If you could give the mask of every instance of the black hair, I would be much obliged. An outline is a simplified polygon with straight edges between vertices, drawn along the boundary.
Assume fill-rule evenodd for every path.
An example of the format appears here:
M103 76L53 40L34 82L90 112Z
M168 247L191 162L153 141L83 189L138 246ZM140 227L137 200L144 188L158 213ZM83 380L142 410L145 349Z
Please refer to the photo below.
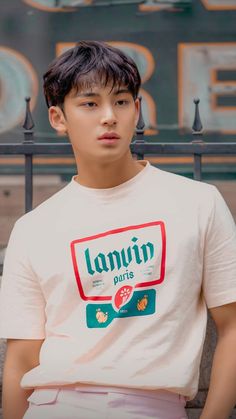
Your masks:
M44 93L46 101L48 107L57 105L63 108L65 96L73 89L78 91L84 88L89 88L96 84L98 84L104 87L111 83L112 89L115 87L125 86L130 92L135 100L137 97L141 82L139 71L134 61L119 49L103 42L95 41L81 41L73 48L68 50L54 60L50 65L43 77L44 81Z

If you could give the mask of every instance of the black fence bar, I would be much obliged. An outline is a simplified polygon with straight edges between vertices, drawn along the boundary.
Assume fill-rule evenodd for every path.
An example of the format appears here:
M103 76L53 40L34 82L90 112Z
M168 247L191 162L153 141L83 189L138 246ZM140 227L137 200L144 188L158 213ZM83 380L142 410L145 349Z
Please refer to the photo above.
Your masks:
M139 100L140 107L139 118L136 126L136 130L135 143L134 141L135 146L138 144L145 144L144 132L145 126L145 125L142 112L142 98L140 95ZM134 154L136 154L137 160L143 160L144 158L144 153L138 153L138 152Z
M33 196L33 155L27 151L25 154L25 212L28 212L32 210ZM34 134L32 130L34 126L34 124L30 109L30 98L28 97L24 100L26 100L26 111L25 120L23 126L24 130L24 139L23 144L27 147L34 144Z
M202 180L202 156L199 154L194 154L194 179L200 181Z
M26 213L32 210L33 200L33 156L28 154L26 155L25 156L25 211Z
M193 142L189 143L173 142L164 143L148 142L142 143L132 143L130 147L133 154L144 156L148 154L157 155L168 155L172 154L177 155L195 155L193 154L202 155L224 155L236 154L236 142L228 142L230 143L222 142L213 143L201 142L197 143ZM15 143L0 143L0 155L62 155L60 156L69 155L73 155L71 144L67 143L35 143L31 144Z
M144 158L145 157L141 154L137 154L137 160L143 160Z

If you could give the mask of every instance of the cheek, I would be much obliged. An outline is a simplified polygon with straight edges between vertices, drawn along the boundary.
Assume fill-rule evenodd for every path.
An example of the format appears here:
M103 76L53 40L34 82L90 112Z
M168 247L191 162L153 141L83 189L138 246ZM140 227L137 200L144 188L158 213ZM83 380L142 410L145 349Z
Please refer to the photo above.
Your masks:
M132 128L136 126L136 115L133 113L131 116L127 111L127 113L123 115L123 122L122 122L125 126L130 128L132 131Z
M91 123L91 118L89 118L82 116L77 113L73 112L70 116L67 121L68 132L80 134L82 132L89 129L88 128L89 126L90 130L92 128Z
M136 128L136 121L135 117L133 118L132 119L128 121L127 126L128 127L130 132L133 133L134 133L134 132Z

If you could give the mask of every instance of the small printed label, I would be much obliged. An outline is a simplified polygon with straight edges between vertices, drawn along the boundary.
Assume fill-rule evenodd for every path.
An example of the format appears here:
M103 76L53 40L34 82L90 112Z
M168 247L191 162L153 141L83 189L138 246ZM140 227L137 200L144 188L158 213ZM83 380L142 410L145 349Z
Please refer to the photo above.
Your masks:
M87 326L90 328L105 328L116 318L122 318L138 316L143 316L150 315L155 313L156 297L156 290L152 289L147 289L149 290L135 291L133 292L132 297L127 299L129 301L124 304L119 304L119 301L116 305L120 307L118 311L114 309L112 304L88 304L86 308L86 314Z

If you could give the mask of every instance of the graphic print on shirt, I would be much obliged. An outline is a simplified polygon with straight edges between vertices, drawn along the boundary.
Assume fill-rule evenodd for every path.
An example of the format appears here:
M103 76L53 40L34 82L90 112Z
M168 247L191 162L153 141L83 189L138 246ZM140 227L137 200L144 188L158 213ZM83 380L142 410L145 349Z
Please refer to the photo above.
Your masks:
M86 315L87 327L92 328L106 327L116 318L152 315L156 310L156 286L164 281L165 273L166 243L165 225L163 221L154 221L148 223L120 228L108 231L95 235L78 239L71 242L71 251L74 271L79 293L82 299L88 303L86 307Z

